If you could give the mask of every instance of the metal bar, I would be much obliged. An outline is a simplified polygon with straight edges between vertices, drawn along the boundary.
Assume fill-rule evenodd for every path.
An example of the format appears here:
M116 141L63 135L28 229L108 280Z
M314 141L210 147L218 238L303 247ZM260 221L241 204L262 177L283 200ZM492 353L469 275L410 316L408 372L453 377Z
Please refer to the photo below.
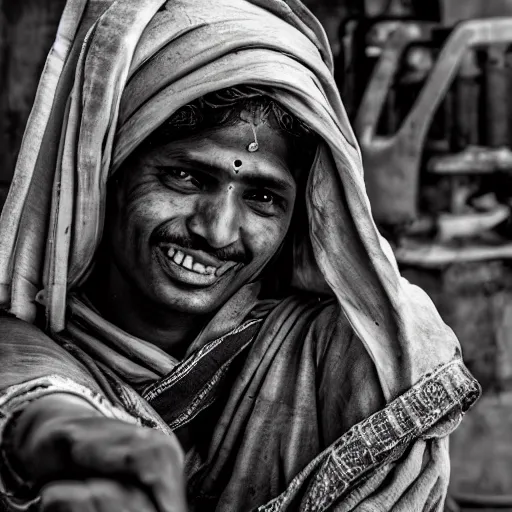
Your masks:
M381 224L399 224L409 222L417 217L417 202L421 159L426 137L434 115L458 72L459 65L467 51L476 46L512 42L512 18L474 20L463 23L454 30L441 52L435 66L418 98L416 103L397 133L389 138L375 135L375 114L365 112L357 126L365 167L365 177L375 219ZM375 84L370 84L371 88L375 89ZM380 92L381 97L386 93Z
M480 88L478 81L481 75L480 69L478 68L475 51L470 49L466 53L463 58L461 63L460 70L455 81L454 88L454 131L452 137L452 145L454 150L457 151L464 149L469 145L477 145L479 142L479 110Z
M508 146L509 142L508 113L508 99L509 95L508 84L508 69L506 63L506 55L507 45L493 45L487 49L487 57L485 67L485 124L486 144L494 148L504 146Z

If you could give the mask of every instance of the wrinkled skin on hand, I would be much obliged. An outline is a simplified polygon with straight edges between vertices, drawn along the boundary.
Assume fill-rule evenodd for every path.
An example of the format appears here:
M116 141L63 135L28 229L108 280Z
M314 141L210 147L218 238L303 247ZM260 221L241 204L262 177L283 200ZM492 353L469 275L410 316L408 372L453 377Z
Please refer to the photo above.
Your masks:
M15 430L13 448L18 462L26 472L26 476L39 486L43 485L42 496L42 511L90 512L132 510L139 512L186 512L186 506L182 449L176 437L166 435L158 431L103 417L89 405L77 398L63 395L54 395L37 400L28 406L21 415Z

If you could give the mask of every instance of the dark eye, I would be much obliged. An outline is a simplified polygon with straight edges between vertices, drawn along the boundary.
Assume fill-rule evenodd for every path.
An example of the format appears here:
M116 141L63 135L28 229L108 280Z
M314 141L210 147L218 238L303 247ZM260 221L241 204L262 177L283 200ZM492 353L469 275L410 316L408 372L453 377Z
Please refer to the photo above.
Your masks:
M178 180L185 181L190 181L194 179L192 175L186 171L178 169L170 168L166 171L169 176L170 176Z
M202 188L199 180L190 172L182 169L178 169L170 167L159 167L160 172L160 178L165 185L185 192L197 190Z
M255 190L248 192L244 195L244 198L256 213L266 216L276 215L286 210L286 201L280 196L265 189Z
M262 202L260 203L272 204L276 201L276 197L271 192L267 191L255 191L257 192L252 192L246 195L246 199L253 201Z

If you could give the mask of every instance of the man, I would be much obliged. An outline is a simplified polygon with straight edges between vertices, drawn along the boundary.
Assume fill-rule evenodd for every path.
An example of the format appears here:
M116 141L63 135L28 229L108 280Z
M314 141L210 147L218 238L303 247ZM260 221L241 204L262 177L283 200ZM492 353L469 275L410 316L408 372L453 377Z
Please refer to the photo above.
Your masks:
M223 0L211 5L199 0L73 0L68 3L43 76L0 224L0 298L5 310L1 328L0 412L3 499L7 510L111 511L232 510L442 510L449 472L447 437L479 394L478 385L463 366L457 341L423 292L401 279L389 247L374 228L365 191L359 153L332 78L331 60L325 34L300 2Z

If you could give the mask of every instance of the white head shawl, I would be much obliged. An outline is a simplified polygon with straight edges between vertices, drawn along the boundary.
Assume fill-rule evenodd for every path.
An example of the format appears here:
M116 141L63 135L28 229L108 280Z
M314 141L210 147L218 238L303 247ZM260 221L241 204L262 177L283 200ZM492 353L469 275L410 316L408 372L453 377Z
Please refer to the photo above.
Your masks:
M451 330L443 323L427 295L400 276L390 247L378 232L372 218L363 180L362 159L332 75L332 59L325 33L315 18L296 0L216 0L213 4L200 0L69 0L63 15L57 38L48 58L21 149L12 186L0 220L0 303L24 320L34 321L36 300L44 302L51 332L64 329L67 292L79 286L89 274L102 233L107 179L142 141L181 106L207 93L242 83L264 86L274 98L318 133L323 139L309 177L306 198L309 220L308 244L315 259L297 262L296 281L306 288L314 288L310 270L317 267L336 296L348 320L373 359L387 400L394 398L435 367L460 357L459 345Z

